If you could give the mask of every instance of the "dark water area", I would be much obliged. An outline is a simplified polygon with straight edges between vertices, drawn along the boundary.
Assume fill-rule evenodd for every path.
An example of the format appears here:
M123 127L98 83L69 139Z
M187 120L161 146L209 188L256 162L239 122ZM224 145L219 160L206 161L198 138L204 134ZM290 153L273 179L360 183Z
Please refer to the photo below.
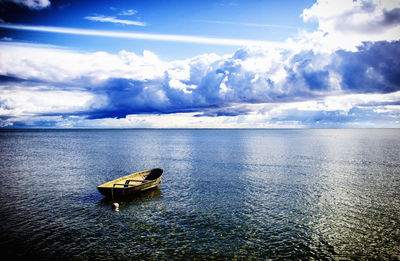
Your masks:
M336 260L363 259L400 260L400 130L190 130L68 130L46 131L0 131L0 245L3 256L57 260L158 259L285 260ZM98 192L96 186L116 178L138 171L157 167L164 168L163 180L158 188L120 202L120 211L114 211L111 207L112 202Z

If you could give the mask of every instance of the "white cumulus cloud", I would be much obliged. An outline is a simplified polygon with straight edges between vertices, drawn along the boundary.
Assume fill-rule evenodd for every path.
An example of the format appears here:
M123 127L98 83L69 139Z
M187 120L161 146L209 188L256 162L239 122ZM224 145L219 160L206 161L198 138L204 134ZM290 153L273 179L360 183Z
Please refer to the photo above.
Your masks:
M33 79L55 83L77 83L81 82L92 84L112 78L123 78L139 80L153 79L162 76L166 67L166 63L160 60L154 53L145 50L142 56L122 50L116 55L110 54L106 52L97 52L91 53L79 52L67 49L63 49L46 46L23 44L18 44L11 42L0 43L0 51L2 59L0 61L0 74L16 76L23 79Z
M315 4L311 7L303 10L302 16L304 21L318 21L319 32L313 32L309 39L318 38L317 41L322 41L327 45L333 45L350 49L355 47L364 41L379 41L384 40L388 41L400 39L400 1L386 0L317 0Z
M49 116L64 115L68 125L78 126L119 122L132 126L160 126L162 119L169 119L173 116L149 117L155 121L143 121L142 115L175 115L181 120L164 126L199 126L201 121L206 126L232 126L253 127L290 126L312 126L316 122L326 121L327 127L339 118L343 124L363 118L364 112L382 114L384 106L393 106L386 112L396 118L397 110L393 109L400 100L399 93L400 89L399 66L394 66L400 58L400 43L377 42L365 45L355 52L341 51L329 53L315 53L311 50L284 50L261 47L244 47L229 55L206 54L188 59L168 62L160 60L155 53L146 50L140 55L126 51L113 54L102 52L81 52L49 46L3 42L0 49L0 76L0 117L5 125L19 122L24 119ZM62 124L58 118L55 124Z

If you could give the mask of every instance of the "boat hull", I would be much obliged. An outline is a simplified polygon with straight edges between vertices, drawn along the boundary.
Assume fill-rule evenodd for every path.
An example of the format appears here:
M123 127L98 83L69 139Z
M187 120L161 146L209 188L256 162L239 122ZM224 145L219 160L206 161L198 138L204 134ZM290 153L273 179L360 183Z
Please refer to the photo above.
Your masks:
M125 197L129 196L134 195L143 191L157 187L161 180L161 176L163 171L160 169L153 169L131 174L127 176L105 183L97 187L99 192L105 196L110 198ZM149 177L152 179L145 179Z

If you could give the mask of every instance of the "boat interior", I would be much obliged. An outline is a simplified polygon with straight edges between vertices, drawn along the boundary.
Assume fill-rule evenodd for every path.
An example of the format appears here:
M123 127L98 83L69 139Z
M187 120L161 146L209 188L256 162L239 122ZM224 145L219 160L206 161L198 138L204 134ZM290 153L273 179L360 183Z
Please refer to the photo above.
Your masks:
M150 171L146 171L132 174L104 184L99 187L121 188L124 188L137 186L153 182L161 176L163 172L163 170L159 168L154 168L156 169L151 169Z

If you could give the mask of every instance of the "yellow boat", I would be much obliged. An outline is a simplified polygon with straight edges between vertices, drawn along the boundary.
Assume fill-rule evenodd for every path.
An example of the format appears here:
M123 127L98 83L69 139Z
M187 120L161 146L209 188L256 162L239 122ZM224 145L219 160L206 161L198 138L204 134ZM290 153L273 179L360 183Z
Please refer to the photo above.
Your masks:
M123 197L131 195L136 193L142 191L156 187L161 181L163 170L159 168L155 168L153 169L147 170L131 174L108 182L101 185L97 187L100 193L107 197L112 197L110 198L119 197Z

